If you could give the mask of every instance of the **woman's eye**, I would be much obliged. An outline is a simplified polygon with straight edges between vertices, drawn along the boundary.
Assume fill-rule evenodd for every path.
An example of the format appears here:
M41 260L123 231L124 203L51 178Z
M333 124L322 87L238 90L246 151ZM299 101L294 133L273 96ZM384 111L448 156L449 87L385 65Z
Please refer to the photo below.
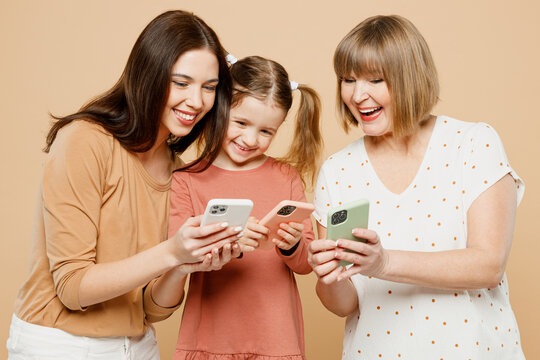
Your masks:
M261 131L264 135L271 136L273 135L273 132L268 130L263 130Z
M176 86L182 87L186 87L189 85L186 82L172 81Z
M242 127L246 125L246 123L242 121L235 121L235 124L239 125L237 126L242 126Z
M340 80L344 83L349 84L354 84L356 80L351 78L342 78L342 80Z
M384 81L382 78L377 78L379 79L375 79L371 80L371 83L376 84L380 83Z
M204 90L205 89L209 91L216 91L216 86L210 85L206 85L208 86L204 86Z

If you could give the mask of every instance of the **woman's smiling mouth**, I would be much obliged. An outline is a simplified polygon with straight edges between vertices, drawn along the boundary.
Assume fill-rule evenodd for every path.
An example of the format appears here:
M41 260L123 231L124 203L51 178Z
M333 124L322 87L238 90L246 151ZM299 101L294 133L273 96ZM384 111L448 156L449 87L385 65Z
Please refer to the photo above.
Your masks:
M175 109L172 109L176 117L182 124L187 125L191 125L196 117L196 113L192 113L179 110Z
M381 113L383 108L381 106L377 107L363 108L358 108L361 117L363 121L369 122L370 121L374 121Z

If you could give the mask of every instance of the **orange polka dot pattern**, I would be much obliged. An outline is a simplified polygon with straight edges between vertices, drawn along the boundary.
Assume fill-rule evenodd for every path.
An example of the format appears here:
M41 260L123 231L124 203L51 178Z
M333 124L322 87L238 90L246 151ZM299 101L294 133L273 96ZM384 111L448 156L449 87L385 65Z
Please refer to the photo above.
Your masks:
M423 161L412 183L400 194L391 193L379 179L370 162L362 138L335 154L324 163L318 178L314 203L316 220L324 226L329 208L362 198L370 200L369 228L377 232L384 247L390 249L430 252L465 248L467 239L467 210L476 198L508 172L515 179L519 201L523 194L524 184L508 163L501 141L494 129L487 124L463 122L439 115ZM506 275L497 288L462 291L447 291L385 281L356 274L352 279L359 296L359 310L347 319L344 340L343 359L424 359L427 353L433 359L523 359L519 331L509 303Z

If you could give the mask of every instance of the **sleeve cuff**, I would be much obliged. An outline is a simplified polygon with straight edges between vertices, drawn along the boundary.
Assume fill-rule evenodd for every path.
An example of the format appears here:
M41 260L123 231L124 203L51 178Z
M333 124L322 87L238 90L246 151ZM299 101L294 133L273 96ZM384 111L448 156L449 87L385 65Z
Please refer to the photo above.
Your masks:
M296 251L299 246L301 240L300 240L291 248L287 250L285 250L278 248L279 252L283 255L285 256L289 256L293 255L295 251Z
M73 271L71 276L66 276L65 284L61 287L57 287L57 295L60 300L69 310L74 311L86 311L88 307L81 307L80 302L79 294L80 290L80 285L83 277L90 267L88 265L87 267L76 271Z
M183 301L183 296L180 300L175 306L169 307L163 307L155 303L152 297L152 290L155 283L157 279L154 279L145 287L143 297L144 308L147 320L151 323L163 320L167 318L175 311L180 307Z

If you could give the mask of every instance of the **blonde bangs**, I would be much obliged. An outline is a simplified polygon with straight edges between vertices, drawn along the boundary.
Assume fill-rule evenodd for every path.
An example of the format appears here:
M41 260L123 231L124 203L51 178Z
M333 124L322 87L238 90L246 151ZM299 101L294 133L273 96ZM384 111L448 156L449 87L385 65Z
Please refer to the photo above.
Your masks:
M365 76L383 76L383 65L381 61L383 58L375 46L374 46L368 42L359 42L355 39L351 38L345 38L340 45L339 44L334 57L334 67L336 75L340 79L352 76L360 77Z

